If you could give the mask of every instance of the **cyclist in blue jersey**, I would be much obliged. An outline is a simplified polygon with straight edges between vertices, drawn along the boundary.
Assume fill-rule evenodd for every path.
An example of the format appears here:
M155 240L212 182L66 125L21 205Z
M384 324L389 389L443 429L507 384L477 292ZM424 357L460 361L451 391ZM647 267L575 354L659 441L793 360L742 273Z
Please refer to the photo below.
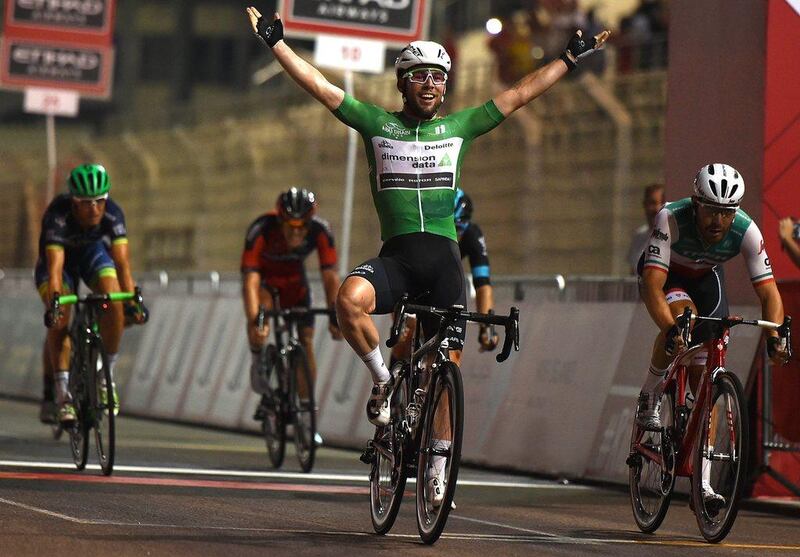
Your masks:
M45 344L46 372L54 371L54 394L57 405L57 419L63 423L75 421L75 410L68 392L70 341L67 330L71 312L69 306L61 308L61 318L54 320L50 314L51 300L58 295L76 293L81 279L95 292L106 293L125 291L132 292L135 286L131 271L127 231L123 211L109 196L111 182L105 168L98 164L85 164L72 169L67 181L69 192L55 197L44 213L39 243L39 254L35 269L35 283L46 309L45 323L55 321L48 330ZM115 367L126 314L133 322L142 323L146 320L146 309L132 301L124 309L121 303L112 303L100 318L101 333L112 373ZM40 417L47 421L46 405L50 402L45 399Z
M755 292L761 303L763 319L781 323L784 317L782 300L776 285L762 235L757 225L739 206L745 191L744 179L734 168L726 164L714 163L702 167L696 175L692 196L666 205L657 215L647 246L640 259L639 269L642 298L650 315L660 330L655 340L650 367L639 397L636 420L638 425L645 430L660 431L662 427L660 413L662 383L669 364L684 344L675 320L688 305L694 314L716 317L728 317L728 304L725 294L722 264L740 254L744 258ZM787 354L785 339L780 339L776 331L768 331L767 346L770 359L776 363L783 363ZM702 350L694 358L689 369L691 389L695 392L708 355ZM724 504L721 496L712 491L709 479L710 465L703 464L703 496L712 506ZM693 344L708 340L711 331L707 322L694 328L691 334Z

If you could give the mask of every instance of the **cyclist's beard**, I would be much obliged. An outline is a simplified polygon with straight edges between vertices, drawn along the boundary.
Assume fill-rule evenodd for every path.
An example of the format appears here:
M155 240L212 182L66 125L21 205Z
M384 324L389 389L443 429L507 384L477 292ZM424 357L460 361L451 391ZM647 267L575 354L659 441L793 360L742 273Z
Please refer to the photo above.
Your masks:
M421 120L428 120L434 118L444 101L444 94L439 95L435 91L434 94L438 96L433 104L429 105L427 104L423 106L415 95L407 91L403 94L404 108L407 113Z

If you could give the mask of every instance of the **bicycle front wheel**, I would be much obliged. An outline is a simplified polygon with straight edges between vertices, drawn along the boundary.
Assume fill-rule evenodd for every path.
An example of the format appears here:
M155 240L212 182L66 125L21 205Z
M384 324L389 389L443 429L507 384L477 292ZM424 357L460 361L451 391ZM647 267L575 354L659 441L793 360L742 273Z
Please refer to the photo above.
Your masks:
M642 431L634 420L631 443L631 451L627 463L629 467L629 493L634 519L641 532L651 533L656 531L663 521L668 510L675 482L675 467L676 461L675 448L677 444L674 415L674 394L670 391L662 394L661 411L662 432Z
M402 501L407 479L405 464L407 458L405 436L402 429L409 400L408 388L404 375L396 374L397 380L391 402L392 418L390 424L384 427L377 427L373 442L375 456L370 473L370 511L374 532L383 535L390 531L395 521Z
M727 536L737 516L739 504L744 488L749 446L748 416L741 383L737 376L729 372L724 372L717 375L712 386L712 395L709 410L704 416L694 456L692 483L692 496L696 519L702 535L709 542L718 543Z
M306 352L302 346L297 345L291 352L289 359L291 370L291 380L290 403L293 416L294 428L294 441L298 460L303 472L307 473L311 471L314 463L316 443L315 444L316 428L314 386Z
M264 416L262 423L262 430L270 462L274 468L280 468L284 461L286 438L286 423L284 411L283 396L285 384L284 378L285 374L283 359L277 357L272 364L271 372L268 377L268 390L262 397L262 408Z
M73 354L70 368L69 389L75 410L76 420L72 425L67 427L73 461L79 471L84 470L88 459L89 413L90 402L85 387L85 375L84 368L87 355L84 347L73 347Z
M425 413L418 458L416 498L417 522L419 534L425 544L434 544L441 535L450 512L455 491L460 461L463 427L463 388L460 370L453 362L445 362L433 380L428 390L429 404Z
M107 476L112 474L113 470L115 454L115 420L118 402L115 397L113 380L106 352L99 337L90 347L88 364L93 372L95 393L94 401L94 424L96 449L102 473Z

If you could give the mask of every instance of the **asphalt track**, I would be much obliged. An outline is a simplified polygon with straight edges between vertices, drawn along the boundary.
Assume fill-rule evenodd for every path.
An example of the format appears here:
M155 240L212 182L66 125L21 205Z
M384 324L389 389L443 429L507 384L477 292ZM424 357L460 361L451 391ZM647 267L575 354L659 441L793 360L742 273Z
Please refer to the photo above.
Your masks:
M456 496L457 509L452 512L444 534L433 549L421 544L416 532L412 494L408 493L393 531L387 537L372 534L367 498L367 469L352 451L322 448L313 474L300 474L290 448L283 470L270 469L260 437L119 416L117 465L113 477L101 477L92 445L88 470L77 472L72 464L66 440L54 441L48 428L37 422L38 405L0 398L0 555L209 555L371 555L375 554L530 555L775 555L800 554L799 512L777 514L744 509L725 543L713 547L703 542L685 500L674 501L663 527L654 535L640 534L633 523L626 493L620 489L575 485L468 469L462 471Z

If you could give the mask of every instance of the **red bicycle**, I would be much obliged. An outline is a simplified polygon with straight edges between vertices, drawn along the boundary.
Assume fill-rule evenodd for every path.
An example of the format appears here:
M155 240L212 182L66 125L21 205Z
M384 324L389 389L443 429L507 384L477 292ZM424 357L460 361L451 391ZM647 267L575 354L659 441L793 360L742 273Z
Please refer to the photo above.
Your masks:
M660 526L667 512L677 476L691 477L691 502L699 528L706 541L717 543L725 538L734 523L745 484L749 446L747 406L741 383L737 376L725 367L730 327L748 325L777 331L785 339L791 356L790 328L791 317L786 317L782 325L762 320L746 320L740 317L711 318L693 315L689 307L675 320L688 347L690 321L709 322L713 332L711 339L680 352L668 369L663 386L661 412L662 430L657 432L642 430L634 423L628 460L630 497L635 521L642 532L652 533ZM694 356L703 349L708 351L707 361L693 399L688 386L688 367Z

